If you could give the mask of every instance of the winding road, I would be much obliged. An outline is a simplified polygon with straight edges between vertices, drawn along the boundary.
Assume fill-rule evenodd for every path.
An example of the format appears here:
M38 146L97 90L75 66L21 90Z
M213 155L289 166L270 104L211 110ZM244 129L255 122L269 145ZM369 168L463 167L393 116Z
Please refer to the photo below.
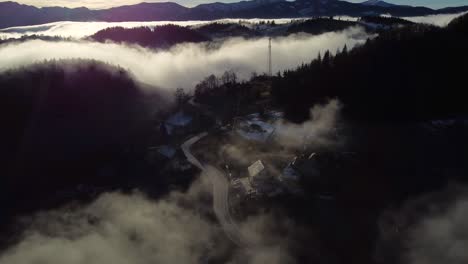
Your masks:
M239 247L252 247L254 244L245 237L239 227L233 219L230 213L228 200L229 192L229 183L223 172L213 166L202 164L192 153L190 149L192 145L209 134L206 131L191 138L182 144L181 147L188 161L195 166L202 170L204 176L208 177L213 187L212 191L213 197L213 210L225 233L229 239Z

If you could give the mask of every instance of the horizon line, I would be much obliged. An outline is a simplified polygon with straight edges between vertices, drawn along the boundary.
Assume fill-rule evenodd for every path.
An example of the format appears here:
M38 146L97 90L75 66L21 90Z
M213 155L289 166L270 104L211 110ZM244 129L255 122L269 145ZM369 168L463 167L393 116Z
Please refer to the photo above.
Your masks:
M132 3L123 3L120 5L113 5L105 7L89 7L85 5L70 6L57 4L47 5L40 5L29 3L25 3L12 0L0 0L0 2L9 2L16 3L20 5L30 6L35 7L40 9L45 8L50 8L57 7L71 9L78 9L85 8L91 10L102 10L114 8L118 7L131 6L142 4L156 4L169 3L178 5L187 8L194 8L202 5L219 3L222 4L230 4L242 2L246 2L257 1L255 0L243 0L226 2L216 1L203 3L199 3L193 6L180 3L177 1L156 1L152 2L144 1ZM433 10L437 10L446 8L457 7L468 6L468 5L457 5L447 6L439 8L434 8L429 6L423 5L409 5L393 4L397 6L402 6L421 7L428 8ZM337 1L348 2L354 4L359 4L365 2L365 0L363 0L360 2L352 2L344 0L339 0ZM295 2L297 0L276 0L279 1Z

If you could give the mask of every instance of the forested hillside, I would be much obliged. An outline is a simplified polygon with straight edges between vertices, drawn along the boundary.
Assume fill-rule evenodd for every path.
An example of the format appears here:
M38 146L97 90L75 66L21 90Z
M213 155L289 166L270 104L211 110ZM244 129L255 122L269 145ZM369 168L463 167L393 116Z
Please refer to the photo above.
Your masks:
M300 120L307 117L309 108L316 103L331 98L338 98L344 103L344 113L351 118L376 122L421 120L454 117L468 113L468 108L463 95L465 91L463 84L468 67L468 54L466 50L468 43L468 30L467 15L453 21L447 28L439 28L426 25L415 25L383 32L375 40L368 40L365 45L348 51L346 47L335 55L328 51L317 59L294 70L285 72L281 77L275 78L272 90L275 100L286 108L291 119Z
M156 27L153 29L148 27L132 28L121 28L123 27L108 28L100 31L89 38L100 42L111 41L119 43L137 44L144 47L155 48L168 48L174 45L178 44L191 42L192 43L196 43L210 40L209 38L191 29L175 25L165 25Z
M343 30L349 27L358 25L358 23L351 21L346 21L336 20L332 18L317 18L313 19L309 19L304 21L300 23L293 24L292 26L288 28L287 33L296 33L303 32L316 35L321 34L327 32L338 31Z
M0 74L0 119L3 123L0 135L0 200L3 216L0 223L4 224L14 215L30 208L40 208L48 205L49 199L55 197L60 190L67 190L81 184L95 186L110 186L129 182L130 171L137 165L135 156L149 129L149 112L137 85L125 71L98 62L97 61L50 61L29 67L10 71Z

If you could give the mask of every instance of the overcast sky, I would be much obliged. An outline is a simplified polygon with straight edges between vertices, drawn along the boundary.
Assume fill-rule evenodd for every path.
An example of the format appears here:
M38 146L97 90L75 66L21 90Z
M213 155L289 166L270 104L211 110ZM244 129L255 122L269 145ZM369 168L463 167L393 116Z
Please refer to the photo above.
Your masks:
M84 6L90 8L103 8L130 4L134 4L145 1L146 2L164 2L171 1L176 2L185 6L194 6L202 3L219 2L237 2L241 0L15 0L17 2L30 5L41 6L56 6L79 7ZM468 5L468 0L385 0L388 2L399 4L423 6L427 6L433 8L438 8L450 6L455 6ZM363 2L363 0L347 0L350 2ZM6 0L0 0L1 2Z

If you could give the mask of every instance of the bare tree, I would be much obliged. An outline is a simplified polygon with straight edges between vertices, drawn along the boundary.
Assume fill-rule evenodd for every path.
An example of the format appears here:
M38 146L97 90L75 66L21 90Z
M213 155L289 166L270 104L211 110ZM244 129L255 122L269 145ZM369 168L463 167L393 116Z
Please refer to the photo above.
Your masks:
M175 96L177 105L180 106L181 106L187 102L189 98L189 96L185 91L183 88L177 88L175 92Z

